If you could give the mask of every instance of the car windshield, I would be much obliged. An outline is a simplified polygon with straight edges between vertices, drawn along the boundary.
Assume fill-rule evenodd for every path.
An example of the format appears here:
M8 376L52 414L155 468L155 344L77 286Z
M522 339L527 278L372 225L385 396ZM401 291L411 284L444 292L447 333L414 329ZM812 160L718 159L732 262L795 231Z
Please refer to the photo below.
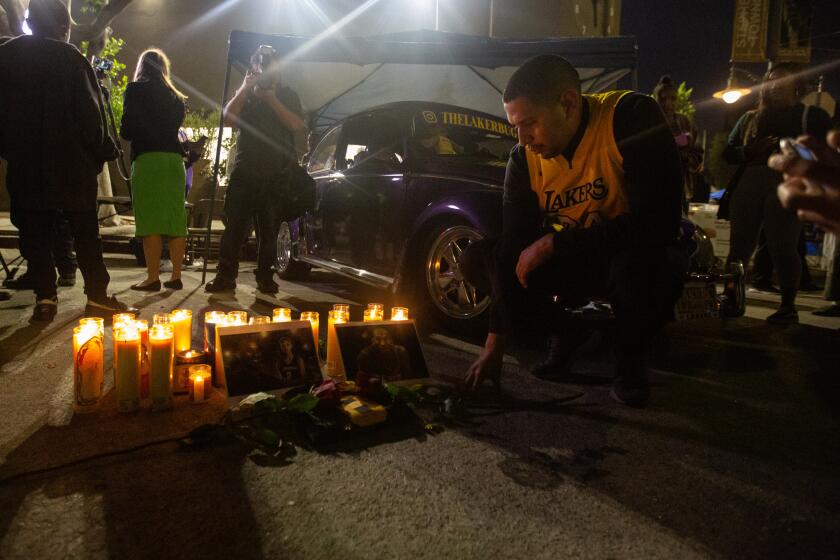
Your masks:
M453 110L425 110L416 114L413 120L413 131L411 145L415 154L420 157L460 158L485 159L507 161L509 153L517 141L515 129L503 120L490 117L486 115L465 110L451 109Z

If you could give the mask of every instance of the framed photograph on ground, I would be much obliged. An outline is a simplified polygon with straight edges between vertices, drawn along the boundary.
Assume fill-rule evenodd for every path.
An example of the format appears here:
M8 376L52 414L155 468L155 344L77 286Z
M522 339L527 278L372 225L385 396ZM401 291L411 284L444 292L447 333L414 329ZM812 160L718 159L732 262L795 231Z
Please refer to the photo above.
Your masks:
M359 372L375 377L379 377L386 382L406 379L427 377L428 373L414 321L378 321L376 322L351 322L336 325L336 333L347 379L354 380Z
M221 327L217 327L217 367L219 378L226 387L229 396L247 395L252 393L320 383L322 379L320 364L310 322L306 321Z

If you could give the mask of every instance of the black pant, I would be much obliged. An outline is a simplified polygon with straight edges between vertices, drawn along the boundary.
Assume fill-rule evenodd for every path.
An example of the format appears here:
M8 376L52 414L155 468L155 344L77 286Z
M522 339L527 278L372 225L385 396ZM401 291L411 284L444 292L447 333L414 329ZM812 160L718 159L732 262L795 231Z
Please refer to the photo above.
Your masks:
M558 334L569 327L570 318L549 303L555 294L570 303L577 304L582 298L603 297L609 301L615 314L617 331L617 350L621 359L639 359L668 320L673 318L674 306L681 294L687 267L687 258L676 248L629 249L608 257L597 255L555 258L530 274L528 278L529 288L525 290L515 277L515 262L500 255L495 240L481 240L470 245L462 258L462 268L468 282L491 294L495 309L502 309L505 316L490 320L507 323L513 334L533 331Z
M218 269L218 276L226 280L235 280L238 275L240 251L253 226L257 231L257 246L258 250L257 269L257 279L262 280L270 280L274 274L272 268L276 259L276 237L273 199L266 191L229 188L225 202L225 229L221 239Z
M99 226L96 210L82 212L25 210L15 209L15 225L19 229L21 253L27 260L28 273L32 275L35 294L37 299L48 299L56 297L56 261L53 254L59 229L59 223L63 221L64 226L72 237L80 270L84 279L84 290L89 298L100 298L105 296L110 278L104 264L101 238L99 234Z

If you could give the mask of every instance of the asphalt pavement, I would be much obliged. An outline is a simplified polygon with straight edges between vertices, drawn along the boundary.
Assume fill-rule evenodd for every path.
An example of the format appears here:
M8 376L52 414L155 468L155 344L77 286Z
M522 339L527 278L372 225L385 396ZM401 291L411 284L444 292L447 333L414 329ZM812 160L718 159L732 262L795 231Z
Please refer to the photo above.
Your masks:
M194 427L219 421L229 403L219 393L201 407L180 402L173 412L118 415L110 392L99 413L73 416L70 335L85 302L80 279L77 287L60 289L59 315L51 325L30 325L31 293L18 293L0 305L0 558L696 558L840 558L840 330L840 319L815 320L808 310L823 303L816 297L802 298L802 324L781 329L762 321L772 308L772 297L753 296L747 317L724 321L710 319L671 324L650 360L654 399L645 410L613 404L608 395L612 367L608 332L599 348L576 365L570 384L533 379L525 367L540 354L533 349L516 352L505 362L501 396L485 389L449 416L424 407L419 424L372 432L337 446L297 451L292 457L270 457L222 435L203 443L183 439ZM282 283L277 299L257 294L252 273L245 267L236 294L210 297L199 287L200 272L186 272L183 291L140 295L126 289L144 276L128 259L109 256L113 292L142 308L144 317L176 307L234 309L264 314L281 304L324 312L335 302L350 303L358 315L367 301L401 302L318 271L304 284ZM435 384L458 379L474 358L481 338L453 336L421 323L424 354Z

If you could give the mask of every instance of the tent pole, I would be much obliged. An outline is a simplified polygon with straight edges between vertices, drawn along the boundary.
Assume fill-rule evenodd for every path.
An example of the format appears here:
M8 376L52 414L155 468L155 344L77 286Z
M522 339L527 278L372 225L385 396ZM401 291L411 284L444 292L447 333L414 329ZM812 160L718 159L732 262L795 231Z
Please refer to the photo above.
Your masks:
M225 77L222 96L220 104L220 115L215 158L211 188L210 206L207 227L205 235L204 258L202 273L201 284L205 284L207 268L210 254L210 239L211 235L216 192L219 178L220 161L224 127L224 108L227 97L231 69L230 52L228 52Z

